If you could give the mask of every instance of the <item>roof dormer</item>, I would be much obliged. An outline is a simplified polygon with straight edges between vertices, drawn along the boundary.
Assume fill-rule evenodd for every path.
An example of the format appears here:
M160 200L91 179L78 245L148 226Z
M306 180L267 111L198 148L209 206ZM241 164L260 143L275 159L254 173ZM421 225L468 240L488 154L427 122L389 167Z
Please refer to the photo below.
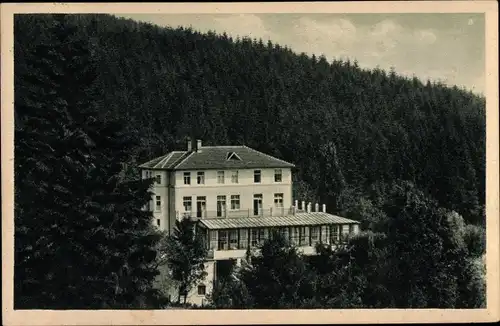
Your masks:
M230 161L233 160L241 161L241 158L234 152L228 152L226 156L226 160Z

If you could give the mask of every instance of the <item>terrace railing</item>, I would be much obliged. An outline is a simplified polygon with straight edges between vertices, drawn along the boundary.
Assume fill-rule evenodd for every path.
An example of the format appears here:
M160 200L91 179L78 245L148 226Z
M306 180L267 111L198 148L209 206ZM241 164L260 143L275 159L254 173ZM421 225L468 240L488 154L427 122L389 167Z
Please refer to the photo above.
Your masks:
M181 212L177 211L176 214L178 218L183 217L190 217L194 220L201 219L230 218L257 217L279 217L293 215L296 213L296 209L293 207L288 208L282 207L274 207L272 208L255 210L253 209L245 209L231 210L231 209L215 211L203 211Z

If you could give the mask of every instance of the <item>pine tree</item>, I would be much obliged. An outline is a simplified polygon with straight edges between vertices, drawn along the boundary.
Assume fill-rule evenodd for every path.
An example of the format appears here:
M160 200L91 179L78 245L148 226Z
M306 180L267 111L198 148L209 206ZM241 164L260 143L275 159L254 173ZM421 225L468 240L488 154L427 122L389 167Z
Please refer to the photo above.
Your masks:
M322 57L312 58L275 44L269 45L244 37L233 42L231 38L214 34L206 35L183 28L155 28L150 25L103 15L71 15L65 18L80 28L70 37L94 44L91 48L99 74L93 85L103 93L90 95L90 91L79 85L88 84L80 71L74 41L68 43L69 54L51 50L58 41L47 27L55 18L49 15L19 15L15 17L16 175L16 259L21 262L18 279L31 284L21 290L50 301L52 293L43 291L42 285L54 282L49 266L35 268L32 256L49 261L54 253L52 224L62 238L67 238L68 230L59 228L60 222L88 224L86 218L65 221L70 209L73 215L89 216L90 207L85 200L95 202L96 212L111 200L108 194L117 191L117 180L99 184L95 178L108 180L119 167L103 168L119 162L128 164L119 182L134 181L136 172L129 166L180 147L185 136L193 132L213 144L245 144L296 164L294 188L298 200L320 201L337 210L337 199L342 198L342 216L362 220L375 231L387 232L387 223L406 214L409 229L424 228L420 220L413 221L415 212L393 209L397 204L383 205L391 195L383 191L374 197L371 193L373 188L388 181L410 180L429 197L435 198L439 207L456 210L470 224L485 224L485 98L471 93L426 81L398 76L395 70L360 70L354 62L333 61L330 65ZM107 155L99 154L93 143L109 138L100 122L120 118L129 139L117 142ZM82 98L92 98L99 108L96 114L82 110L88 104L77 102ZM413 296L415 304L429 300L425 289L417 288ZM416 260L426 256L426 251L413 251ZM37 238L29 235L40 228L45 234ZM111 214L94 213L104 219L114 220ZM125 155L115 153L115 148L127 147ZM125 265L127 254L123 253L117 264ZM425 211L431 215L442 216L433 208ZM96 182L91 188L73 186ZM38 44L46 44L35 53L31 50ZM91 163L102 166L93 171L88 167ZM480 239L467 239L472 247ZM435 230L447 230L445 224L438 226ZM144 188L132 182L129 187ZM93 225L103 225L97 218ZM75 266L70 273L80 273ZM105 281L114 286L118 281ZM58 257L69 256L61 251ZM120 286L127 287L123 278ZM93 192L103 194L99 199ZM331 145L337 148L334 156Z
M24 79L26 87L20 88L15 107L18 118L16 122L15 170L16 182L15 239L15 308L87 309L159 306L162 298L152 289L152 281L157 272L153 263L156 253L153 249L159 238L151 225L152 213L141 210L150 198L149 181L123 182L120 174L130 143L118 122L99 120L95 105L96 89L93 82L95 75L91 50L83 39L79 39L75 27L68 24L65 15L55 15L51 29L52 39L36 48L29 61L32 65L25 75L17 76Z

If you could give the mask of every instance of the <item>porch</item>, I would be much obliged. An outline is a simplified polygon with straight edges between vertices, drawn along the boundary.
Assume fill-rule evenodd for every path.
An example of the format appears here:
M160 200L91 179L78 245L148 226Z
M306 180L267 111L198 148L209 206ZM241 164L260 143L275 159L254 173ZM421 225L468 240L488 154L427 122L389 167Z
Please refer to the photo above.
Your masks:
M327 244L337 244L345 242L348 237L359 232L359 222L322 212L314 212L312 213L299 213L278 217L264 217L208 219L200 219L198 223L200 230L206 236L209 253L209 258L217 260L224 259L244 258L247 249L257 248L276 231L306 254L314 254L314 246L320 242Z

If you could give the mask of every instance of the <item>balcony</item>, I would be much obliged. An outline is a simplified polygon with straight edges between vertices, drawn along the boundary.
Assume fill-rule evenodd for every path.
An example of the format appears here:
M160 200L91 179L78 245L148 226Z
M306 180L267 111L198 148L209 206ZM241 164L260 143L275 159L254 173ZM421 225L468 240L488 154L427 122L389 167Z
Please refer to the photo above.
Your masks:
M255 209L233 210L207 211L181 212L177 211L176 216L178 219L184 217L191 217L193 220L204 219L237 218L260 217L278 217L294 215L298 212L294 207L287 208L283 207L274 207L274 208L254 210Z

